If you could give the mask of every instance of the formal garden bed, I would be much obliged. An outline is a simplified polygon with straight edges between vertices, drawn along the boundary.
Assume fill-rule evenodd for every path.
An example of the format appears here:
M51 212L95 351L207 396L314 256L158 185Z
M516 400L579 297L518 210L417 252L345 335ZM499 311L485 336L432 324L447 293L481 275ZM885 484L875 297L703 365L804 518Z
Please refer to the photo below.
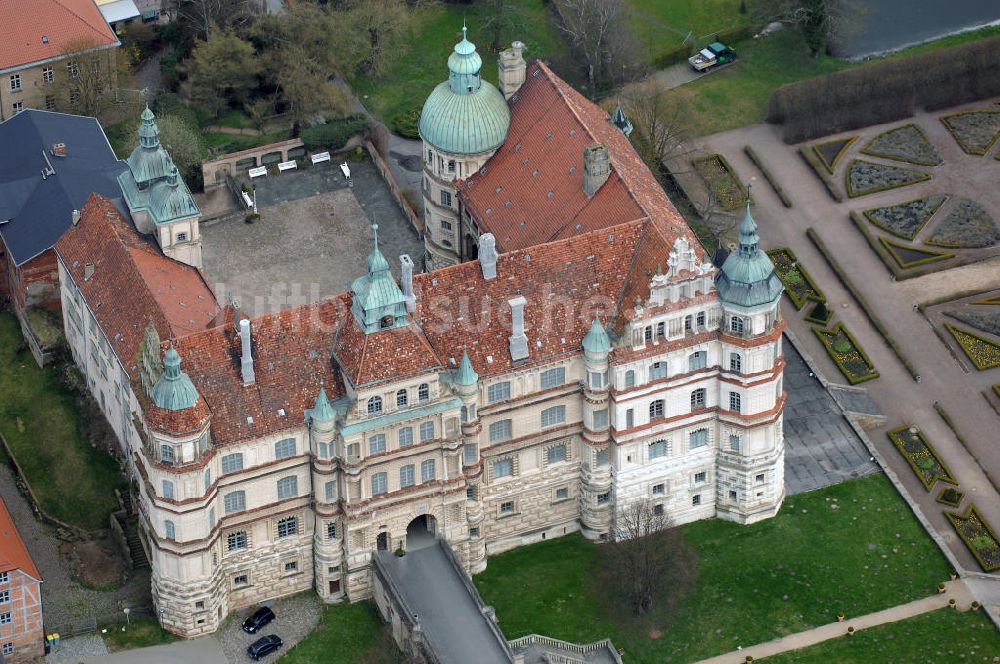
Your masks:
M1000 311L985 311L969 310L965 311L951 310L947 310L943 312L944 315L982 331L1000 337Z
M944 258L940 260L928 260L914 267L905 268L900 265L914 259L930 257L947 253L924 248L917 248L912 246L895 243L897 247L905 247L906 251L902 253L891 253L887 240L873 230L863 217L855 211L850 211L849 217L855 227L864 237L868 244L883 263L895 280L904 280L944 269L951 266ZM922 251L922 255L917 254Z
M803 266L799 262L790 248L777 248L766 252L774 264L776 273L784 285L785 291L797 310L801 310L808 301L825 302L825 296L817 286Z
M912 240L947 199L946 195L941 194L917 199L894 205L871 209L864 211L865 217L874 225L901 238Z
M937 166L943 161L920 126L911 123L880 133L870 140L861 151L865 154L925 166Z
M939 492L936 498L936 502L951 507L958 508L964 498L965 493L957 488L951 487L946 487Z
M931 491L938 481L958 486L958 482L944 463L923 433L914 427L902 426L887 432L887 436L905 458L927 491Z
M977 202L969 200L961 200L951 210L927 241L927 244L951 248L981 248L993 246L1000 240L1000 231L987 211Z
M810 146L802 145L798 149L799 154L807 164L815 175L819 178L825 189L833 201L839 203L843 201L843 195L839 187L835 184L818 155Z
M971 304L978 305L1000 305L1000 295L996 295L972 301Z
M956 254L914 247L880 236L878 240L888 254L901 269L908 269L934 262L954 258Z
M931 179L930 173L914 169L882 164L860 159L854 159L845 172L846 191L849 197L854 198L895 188L906 186Z
M944 512L961 538L984 571L991 572L1000 569L1000 540L992 528L979 512L975 504L970 504L964 515L950 512Z
M693 160L692 164L699 175L704 181L711 195L723 209L731 211L743 207L747 202L747 191L724 156L717 154L707 157Z
M965 153L979 156L987 154L1000 133L1000 110L973 110L942 116L941 121Z
M817 324L824 327L828 325L833 316L833 312L829 310L825 302L820 301L815 304L805 316L806 321Z
M820 164L826 169L828 173L833 174L839 160L847 150L858 138L858 136L849 136L843 138L835 139L812 145L811 148L818 159Z
M946 327L969 359L978 370L985 370L1000 366L1000 345L980 335L968 330L964 330L945 322Z
M813 325L812 329L844 376L851 384L855 384L874 379L879 377L879 373L861 347L841 321L828 331Z

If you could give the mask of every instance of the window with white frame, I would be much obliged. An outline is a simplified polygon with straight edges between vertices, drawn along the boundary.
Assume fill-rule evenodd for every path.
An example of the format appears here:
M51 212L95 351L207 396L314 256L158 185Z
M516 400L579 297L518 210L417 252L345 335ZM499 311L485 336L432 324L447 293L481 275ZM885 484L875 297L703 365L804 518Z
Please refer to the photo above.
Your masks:
M42 74L44 84L51 84L54 80L54 71L52 67L43 67Z
M451 232L453 230L453 226L451 222L447 220L441 220L440 226L442 230Z
M296 456L296 440L293 438L288 438L276 442L274 446L275 459L281 459Z
M5 584L9 582L9 572L0 572L0 584Z
M71 105L75 106L79 104L81 97L81 92L77 89L72 89L69 93L69 101Z
M176 540L175 523L169 519L164 522L165 534L165 538L171 540Z
M737 334L743 334L744 330L744 319L738 316L734 316L730 318L730 332Z
M487 389L487 397L488 403L494 403L505 400L510 399L510 382L507 381L490 384Z
M548 448L547 453L547 460L548 464L558 463L566 460L567 452L565 444L559 444Z
M429 400L429 385L426 383L421 383L418 388L418 401L423 402Z
M331 500L335 498L336 492L336 485L334 481L327 481L324 486L324 495L327 500Z
M298 534L298 520L296 516L290 516L278 520L277 525L277 534L278 538L283 538L296 535Z
M598 505L603 505L609 503L611 495L609 491L598 495L597 496L596 501Z
M448 163L448 172L451 173L455 173L456 167L456 161L454 160L449 160Z
M656 329L656 335L659 339L665 337L665 322L662 321L657 324Z
M413 432L412 427L403 427L398 432L398 444L400 448L406 447L412 445L413 441Z
M287 573L292 573L298 571L298 565L297 561L288 561L284 563L284 571Z
M381 397L377 396L373 396L368 400L367 405L367 414L376 414L382 412L382 401Z
M373 473L371 480L371 491L373 496L381 495L387 492L387 474L384 472Z
M706 321L706 316L704 311L702 311L697 313L696 320L696 324L700 327L705 327Z
M689 371L692 371L705 368L707 365L707 351L696 351L698 352L691 353L688 358Z
M600 389L604 387L605 378L605 374L600 372L589 372L589 379L590 387L594 389Z
M687 314L684 318L684 332L688 332L692 331L692 316Z
M19 74L10 75L10 91L17 91L21 90L21 78Z
M369 437L369 454L378 454L386 451L386 440L385 435L380 433L381 434L376 434Z
M495 460L492 465L492 475L493 479L496 479L513 476L513 460L509 458Z
M692 506L696 506L701 504L701 495L700 494L692 496Z
M706 390L702 388L691 391L690 404L692 410L706 407Z
M653 326L646 326L643 332L644 342L648 342L652 341L653 337Z
M326 533L327 539L336 539L337 535L337 526L335 522L328 522L326 525Z
M634 409L630 408L626 410L625 417L625 428L632 428L634 425Z
M508 419L490 423L489 430L489 442L498 442L508 440L512 438L512 420Z
M654 495L665 495L665 483L659 483L651 486L651 493Z
M3 654L8 655L14 653L14 646L13 642L4 642L2 648Z
M737 413L741 412L741 394L734 392L729 392L729 410Z
M15 115L23 111L23 101L12 102L12 114Z
M246 508L245 493L244 491L240 490L238 491L230 492L224 496L224 510L226 514L229 514L242 511Z
M513 501L505 501L500 504L500 514L513 514L515 510L515 505Z
M178 232L176 236L175 242L180 243L188 241L188 232Z
M610 464L610 453L608 448L604 448L596 451L595 458L595 464L598 466L604 466Z
M204 491L207 492L212 483L211 468L206 468L203 474L203 481Z
M10 602L10 590L2 590L0 593L0 604L5 604Z
M318 452L318 457L322 459L329 458L330 455L329 452L330 447L329 444L322 442L317 442Z
M694 480L695 484L705 483L707 480L707 474L705 471L695 473Z
M468 443L463 446L463 457L465 465L471 465L476 463L478 456L478 451L476 443Z
M175 458L174 448L172 445L162 444L160 447L160 459L165 463L173 463Z
M277 491L278 499L285 499L297 496L297 476L289 476L279 479L277 482Z
M75 79L79 76L79 64L75 61L69 61L66 65L68 76Z
M701 428L690 433L689 438L689 448L693 450L694 449L706 446L708 444L709 432L707 428Z
M421 442L422 442L434 439L435 433L435 426L433 421L426 421L421 423L419 428L420 438Z
M542 410L540 418L542 428L557 425L565 422L566 409L565 405L559 405Z
M428 482L436 480L436 467L435 460L431 459L421 461L421 482Z
M223 474L227 474L238 471L243 469L243 453L233 453L223 456L221 459L221 471Z
M240 574L233 577L233 585L238 587L243 586L249 585L249 575L245 573L244 574Z
M174 485L172 481L168 480L162 480L162 494L164 498L169 499L174 499Z
M735 434L730 434L729 439L729 444L730 450L735 452L739 452L741 448L741 439L739 435Z
M660 399L650 403L649 408L649 416L650 420L660 419L664 417L665 407L664 400Z
M443 190L439 193L441 194L440 199L443 206L451 207L451 193Z
M540 373L540 389L546 389L558 386L565 383L565 368L561 367L551 368Z
M408 401L408 392L404 389L399 389L396 394L396 403L397 407L407 406Z
M248 538L246 530L239 530L228 533L226 537L226 543L227 551L236 551L248 549Z
M569 496L569 492L568 488L565 487L556 489L555 494L555 500L566 500Z
M400 480L400 486L404 488L412 486L415 484L415 468L413 464L409 464L400 468L399 472Z
M741 371L742 362L741 355L738 353L732 352L734 353L730 353L730 358L729 367L732 372L740 373Z
M593 414L594 430L598 430L606 428L608 425L608 409L595 410Z
M651 363L649 370L649 379L653 380L667 377L667 363L662 361Z
M664 440L659 440L648 444L649 456L649 460L665 457L667 456L667 442Z
M630 369L625 372L625 382L624 384L625 388L630 388L634 387L635 383L635 371Z

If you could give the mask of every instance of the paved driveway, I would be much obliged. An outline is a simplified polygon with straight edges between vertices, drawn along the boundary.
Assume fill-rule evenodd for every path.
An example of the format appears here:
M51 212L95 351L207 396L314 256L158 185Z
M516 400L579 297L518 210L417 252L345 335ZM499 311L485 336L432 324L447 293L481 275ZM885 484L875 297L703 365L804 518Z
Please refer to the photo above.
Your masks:
M125 651L104 656L85 657L80 661L87 664L227 664L226 657L218 640L213 635L188 641L182 641L166 645Z

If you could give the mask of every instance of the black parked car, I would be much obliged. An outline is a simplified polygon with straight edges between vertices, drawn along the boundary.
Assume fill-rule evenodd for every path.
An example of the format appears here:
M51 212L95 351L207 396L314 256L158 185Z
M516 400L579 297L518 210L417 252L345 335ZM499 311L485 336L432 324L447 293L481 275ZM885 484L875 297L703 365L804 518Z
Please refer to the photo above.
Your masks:
M248 655L252 660L257 661L279 649L282 645L282 640L276 635L269 635L259 639L249 646L247 650Z
M257 632L262 628L274 620L275 614L270 608L265 606L260 608L243 622L242 628L246 633L253 634Z

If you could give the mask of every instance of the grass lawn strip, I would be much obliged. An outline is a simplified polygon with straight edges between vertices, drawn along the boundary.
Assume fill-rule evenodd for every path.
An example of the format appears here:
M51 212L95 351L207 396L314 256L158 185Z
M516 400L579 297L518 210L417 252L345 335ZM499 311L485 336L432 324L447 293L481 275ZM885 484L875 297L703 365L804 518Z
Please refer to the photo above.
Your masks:
M833 174L839 160L850 146L859 138L855 135L814 144L811 146L820 163L822 164L829 174Z
M981 610L961 612L946 607L922 615L857 631L852 637L831 639L813 646L780 654L755 661L767 664L871 664L877 662L978 662L989 661L995 653L1000 652L1000 634Z
M138 617L129 619L130 621L107 626L107 631L102 637L109 651L113 652L117 651L161 645L180 640L179 637L163 629L155 618Z
M981 205L974 201L968 200L962 200L954 207L940 224L930 238L926 240L926 244L951 248L981 248L995 245L1000 239L1000 232L991 216Z
M887 432L887 436L905 458L927 491L931 491L938 481L944 482L957 486L958 482L938 455L933 447L920 430L912 431L910 426L902 426Z
M913 169L887 165L860 159L855 159L850 164L845 173L845 185L848 196L852 198L910 185L930 179L931 175L926 172Z
M943 116L939 118L965 153L980 156L985 155L989 150L1000 134L1000 110L971 110Z
M747 191L724 156L717 154L704 158L693 160L692 164L699 175L704 181L713 196L725 210L735 210L745 206L747 198Z
M954 253L921 249L879 236L878 241L883 245L889 254L901 268L908 269L936 261L947 260L955 257Z
M383 626L374 604L370 601L333 604L323 606L318 626L302 641L292 648L279 660L280 664L354 664L361 661L383 664L393 664L406 661L398 651L387 630Z
M945 514L956 530L960 537L977 560L984 571L991 572L1000 569L1000 540L990 525L982 516L974 503L969 505L964 515L946 511Z
M903 239L912 240L947 199L946 195L941 194L909 201L895 205L871 209L864 211L865 217L874 225Z
M925 166L937 166L943 161L930 142L923 129L912 123L885 131L873 137L860 152L868 155Z
M853 336L849 332L842 322L838 322L831 330L825 330L816 326L811 326L814 332L844 376L851 384L855 384L878 378L880 374Z
M74 394L62 383L54 366L40 369L25 346L18 323L12 315L0 313L0 429L41 507L51 516L84 530L107 528L109 513L118 507L113 490L124 487L118 466L113 457L92 447L82 428Z
M966 355L978 370L985 370L1000 366L1000 345L980 335L968 330L963 330L948 323L944 323L945 327L949 330Z
M949 506L955 508L959 507L964 497L965 493L954 487L944 487L939 493L935 500L937 503Z
M681 526L687 541L699 554L697 584L670 613L655 610L648 616L635 621L607 601L602 584L600 546L575 534L523 547L491 557L487 569L473 579L487 604L494 606L507 639L535 633L582 644L610 637L629 664L663 664L695 661L835 621L837 611L859 616L933 594L939 582L948 577L949 565L884 475L877 474L787 498L778 516L747 526L719 520L705 520ZM663 630L660 639L649 638L649 629Z
M797 310L801 310L808 301L825 302L827 299L798 260L790 248L777 248L766 252L775 265L775 271L785 287L785 291Z

